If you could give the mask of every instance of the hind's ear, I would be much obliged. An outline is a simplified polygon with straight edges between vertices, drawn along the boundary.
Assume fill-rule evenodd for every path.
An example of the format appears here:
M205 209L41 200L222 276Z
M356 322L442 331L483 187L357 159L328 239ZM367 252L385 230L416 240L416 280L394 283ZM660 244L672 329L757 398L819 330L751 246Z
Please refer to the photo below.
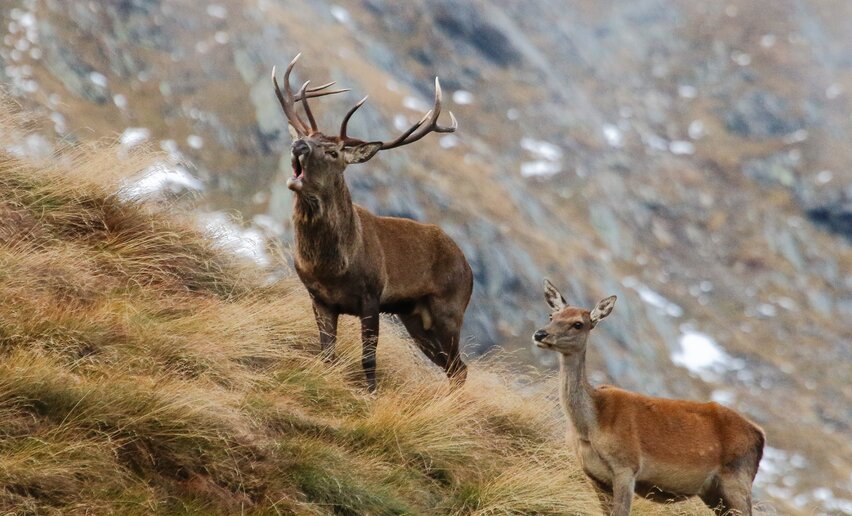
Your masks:
M544 279L544 292L546 301L554 313L562 309L568 304L564 298L552 283L548 279Z
M613 310L617 297L614 295L600 301L590 313L590 319L593 328L602 319L608 316Z

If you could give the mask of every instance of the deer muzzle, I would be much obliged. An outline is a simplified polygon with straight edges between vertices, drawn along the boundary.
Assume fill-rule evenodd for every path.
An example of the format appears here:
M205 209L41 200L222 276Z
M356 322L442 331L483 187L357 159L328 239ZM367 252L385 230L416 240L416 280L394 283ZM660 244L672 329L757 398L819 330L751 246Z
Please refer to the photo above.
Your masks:
M548 343L544 342L544 341L549 335L547 331L541 329L536 331L533 336L533 340L536 346L542 348L548 348L552 346Z
M310 146L302 140L298 140L292 145L291 156L291 164L293 171L293 175L288 179L287 184L288 188L297 192L302 190L305 177L305 173L306 169L305 164L306 158L310 152Z

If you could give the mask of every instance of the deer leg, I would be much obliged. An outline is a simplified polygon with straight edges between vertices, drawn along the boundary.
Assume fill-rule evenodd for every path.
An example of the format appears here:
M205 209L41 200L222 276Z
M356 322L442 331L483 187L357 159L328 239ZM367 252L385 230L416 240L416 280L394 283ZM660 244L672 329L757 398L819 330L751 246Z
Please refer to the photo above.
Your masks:
M323 361L330 362L335 359L335 350L337 335L338 313L318 301L314 300L313 305L314 314L319 331L320 344Z
M442 351L447 358L447 366L445 370L453 388L459 388L465 383L467 376L467 367L461 358L460 353L460 331L446 332L442 337Z
M410 335L415 341L421 350L433 363L442 368L450 379L453 386L458 387L462 385L466 378L467 367L461 359L458 351L459 333L451 334L436 328L429 330L424 329L422 314L417 313L398 315Z
M631 508L635 485L635 474L629 470L624 470L615 474L613 480L613 505L612 516L629 516Z
M720 482L719 491L721 495L722 507L721 514L729 514L741 516L751 516L752 512L751 487L751 482L746 472L723 472L720 476Z
M374 393L376 390L376 352L379 333L379 308L377 302L369 306L364 312L361 317L362 341L363 348L362 355L362 367L364 371L369 392Z

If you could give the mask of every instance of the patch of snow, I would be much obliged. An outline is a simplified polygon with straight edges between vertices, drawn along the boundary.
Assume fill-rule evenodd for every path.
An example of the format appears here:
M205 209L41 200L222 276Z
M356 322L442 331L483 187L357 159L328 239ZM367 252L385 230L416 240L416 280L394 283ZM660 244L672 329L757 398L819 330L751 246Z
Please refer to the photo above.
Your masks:
M409 109L420 112L426 112L432 108L425 102L419 98L411 96L406 96L403 100L403 106Z
M736 51L732 53L731 58L737 65L744 67L750 65L752 60L751 56L747 53Z
M777 310L775 306L769 303L762 303L757 306L756 310L758 314L764 317L775 317L777 314Z
M643 140L648 148L655 151L668 151L668 142L664 138L652 133L650 133L643 136Z
M213 18L224 19L227 17L228 13L227 8L221 5L217 4L209 4L206 9L207 14Z
M222 248L242 257L252 260L262 266L269 265L270 261L266 248L266 237L258 228L244 227L236 223L226 214L222 212L213 212L205 215L203 227L216 241Z
M548 142L527 137L523 137L520 142L521 147L531 153L536 157L551 161L556 161L562 158L562 150L557 146Z
M392 79L389 79L386 83L386 88L390 91L394 92L398 92L399 90L399 86L397 82Z
M705 126L703 120L697 119L691 122L688 127L688 134L691 139L696 140L702 138L705 134Z
M788 297L781 297L777 299L777 304L783 308L789 311L794 311L798 310L798 304L792 299Z
M739 11L737 6L732 4L730 4L726 6L724 11L726 16L731 17L729 18L734 18L738 15Z
M194 191L198 192L203 190L202 182L189 173L185 168L179 165L164 163L157 163L147 168L143 172L120 188L118 194L121 198L130 200L150 198L167 193L177 194L186 191Z
M513 121L518 119L520 116L520 111L514 108L511 108L507 110L506 115L508 119Z
M331 15L340 23L346 25L350 25L352 21L351 17L348 11L344 8L338 5L333 5L330 9Z
M65 117L61 113L55 112L51 112L49 119L54 123L54 131L58 134L62 134L66 132L67 128Z
M187 144L192 148L197 150L202 148L204 144L204 139L200 136L192 134L187 137Z
M784 143L789 144L798 143L807 140L808 136L808 131L805 129L800 129L784 136L783 141Z
M474 97L472 93L468 91L464 90L457 90L453 92L452 97L453 102L460 105L468 105L473 103Z
M681 328L682 333L679 339L680 350L671 355L672 362L696 374L706 381L715 379L715 375L727 369L726 364L731 361L731 357L708 335L694 330Z
M395 128L400 131L405 130L410 126L407 118L404 115L398 114L394 116L393 123Z
M672 317L681 317L684 313L683 309L678 305L670 301L660 294L655 291L632 276L627 276L622 281L623 285L636 291L644 302L660 310L664 313Z
M561 172L562 169L560 164L545 160L537 160L523 163L522 162L520 171L522 177L549 177Z
M160 140L160 147L163 151L167 152L172 160L176 162L182 161L184 158L183 154L180 151L177 144L174 140L169 139L167 140Z
M101 73L95 71L91 71L88 77L90 81L95 85L101 88L106 88L108 85L108 80L106 76Z
M840 96L843 91L842 86L838 83L833 83L827 87L825 91L825 95L827 99L832 100Z
M269 215L263 214L257 214L252 219L253 224L267 232L273 235L280 236L284 234L284 226L278 221Z
M53 154L54 148L50 141L42 135L33 133L25 136L21 141L8 147L7 150L13 155L20 158L47 158Z
M822 170L816 175L815 179L818 184L825 184L829 182L833 179L833 172L829 170Z
M761 37L760 42L761 47L766 48L770 48L774 46L777 40L776 36L770 33L766 33Z
M678 86L678 93L680 97L688 99L693 99L697 97L697 89L695 86L684 84Z
M606 141L608 145L612 147L619 148L623 146L623 136L621 131L616 125L605 123L602 127L603 134Z
M113 97L113 101L116 106L117 107L122 110L126 109L128 104L126 96L122 94L115 94Z
M121 145L126 151L148 140L151 135L150 130L146 128L127 128L121 135L119 139Z
M457 146L459 142L458 137L452 134L447 135L443 136L439 139L439 145L445 149L449 149Z
M714 390L711 394L711 399L716 402L729 407L732 405L736 398L736 392L729 390Z
M228 33L224 31L217 31L214 36L214 39L218 44L223 45L227 44L230 40L230 37Z
M669 149L672 154L679 155L691 155L695 152L695 148L694 144L688 141L682 140L675 140L670 142L669 143Z

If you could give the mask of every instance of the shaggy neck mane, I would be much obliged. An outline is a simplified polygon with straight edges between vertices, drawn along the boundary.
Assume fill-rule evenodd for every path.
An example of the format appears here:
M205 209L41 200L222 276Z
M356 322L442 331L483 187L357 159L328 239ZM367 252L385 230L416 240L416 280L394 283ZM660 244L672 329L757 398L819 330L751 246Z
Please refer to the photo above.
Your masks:
M570 355L560 354L560 397L564 411L571 420L580 439L589 440L589 431L597 425L592 394L593 388L586 378L585 364L586 352L584 347L580 352Z
M358 244L360 232L360 225L352 203L350 193L342 176L334 179L334 185L317 193L300 193L296 195L293 213L293 220L297 253L301 261L316 271L321 271L332 275L341 273L346 270L351 255Z

